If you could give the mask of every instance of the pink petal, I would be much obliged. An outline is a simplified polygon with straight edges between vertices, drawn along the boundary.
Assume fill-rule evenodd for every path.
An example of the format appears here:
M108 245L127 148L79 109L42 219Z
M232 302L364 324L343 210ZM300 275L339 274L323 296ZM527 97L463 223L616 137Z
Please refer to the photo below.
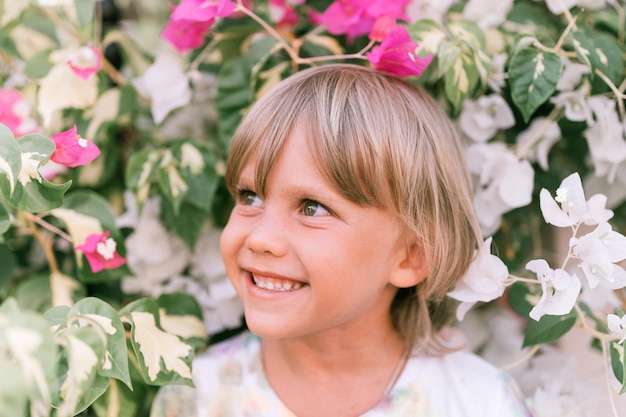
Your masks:
M114 269L125 264L127 260L116 252L115 252L109 260L97 251L98 244L106 242L109 237L110 233L107 231L101 234L90 234L86 239L84 244L76 246L76 250L81 250L86 257L92 271L95 273L105 269Z
M101 153L98 147L93 143L84 139L77 134L76 124L70 130L55 134L50 137L56 143L56 149L52 154L50 158L53 162L64 165L68 167L75 167L85 165L93 161Z
M226 0L183 0L175 9L171 16L171 20L201 21L206 22L213 20L217 17L226 17L232 14L236 7L236 3Z
M404 26L397 26L381 43L365 55L376 70L399 76L421 75L432 61L432 55L422 58L414 54L418 44L412 40Z
M93 74L100 70L102 63L102 57L100 51L96 48L90 45L79 48L79 49L73 56L68 59L67 63L75 74L81 78L86 80Z
M378 17L374 23L372 30L369 35L369 39L378 41L382 41L395 29L396 25L396 20L393 16L389 15L383 15Z

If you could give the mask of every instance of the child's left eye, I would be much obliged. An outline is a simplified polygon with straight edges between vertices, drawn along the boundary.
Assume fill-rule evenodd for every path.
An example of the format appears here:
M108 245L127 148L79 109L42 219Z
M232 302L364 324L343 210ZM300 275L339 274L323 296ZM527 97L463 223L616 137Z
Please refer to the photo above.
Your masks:
M313 200L306 200L303 204L302 209L302 213L306 216L326 216L331 214L329 210L325 206L318 202Z

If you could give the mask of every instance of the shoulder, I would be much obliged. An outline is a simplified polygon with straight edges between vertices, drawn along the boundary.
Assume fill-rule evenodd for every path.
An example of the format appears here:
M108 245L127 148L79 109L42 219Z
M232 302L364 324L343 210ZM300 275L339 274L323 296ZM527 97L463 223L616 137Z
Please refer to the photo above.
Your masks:
M424 411L424 415L438 415L466 417L532 417L514 380L507 374L473 353L463 351L459 351L438 357L416 356L410 358L402 375L394 390L397 394L419 398L420 407L426 410L431 410L431 414Z

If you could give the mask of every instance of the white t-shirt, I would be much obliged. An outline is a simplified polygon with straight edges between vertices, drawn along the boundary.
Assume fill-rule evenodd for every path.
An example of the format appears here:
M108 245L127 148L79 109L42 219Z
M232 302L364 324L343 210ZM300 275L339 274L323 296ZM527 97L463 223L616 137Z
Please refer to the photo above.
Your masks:
M377 405L361 417L532 417L514 381L506 374L473 353L460 351L440 357L417 355L410 356L401 374L387 396ZM265 378L261 361L260 338L247 332L211 347L195 359L193 365L193 378L196 388L170 385L161 388L153 404L151 417L296 417L293 413L284 406Z

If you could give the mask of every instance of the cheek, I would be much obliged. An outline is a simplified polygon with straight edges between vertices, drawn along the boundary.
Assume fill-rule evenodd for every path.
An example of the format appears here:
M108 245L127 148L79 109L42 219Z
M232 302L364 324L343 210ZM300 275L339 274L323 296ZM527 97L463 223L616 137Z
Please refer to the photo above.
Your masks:
M237 227L237 222L231 218L222 232L220 239L220 250L226 267L229 268L230 264L235 260L236 254L241 245L242 238L240 228Z

